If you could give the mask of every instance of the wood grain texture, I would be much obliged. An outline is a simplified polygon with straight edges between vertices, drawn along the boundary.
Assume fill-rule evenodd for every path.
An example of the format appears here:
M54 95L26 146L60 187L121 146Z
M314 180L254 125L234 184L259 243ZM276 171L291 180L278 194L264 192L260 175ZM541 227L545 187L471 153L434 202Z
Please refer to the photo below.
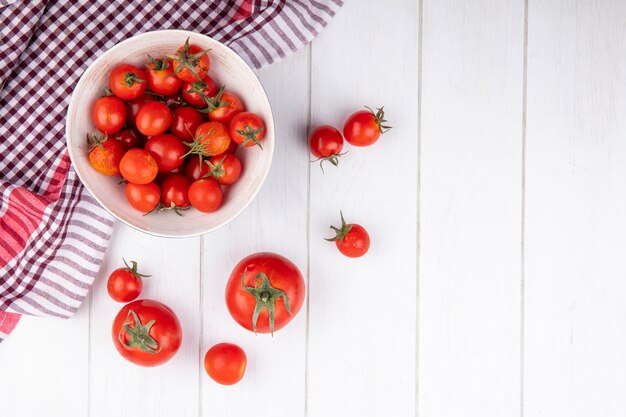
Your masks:
M18 325L7 339L0 344L0 416L22 417L43 416L50 417L83 416L88 412L88 372L89 303L85 302L71 320L48 318L22 317Z
M118 222L101 270L92 291L90 344L89 403L89 417L96 417L149 415L154 416L181 415L190 416L198 414L199 401L198 357L199 335L200 239L166 239L147 235L125 226ZM114 317L123 305L109 298L106 288L106 280L113 270L123 265L122 259L138 261L139 271L153 276L144 279L144 288L140 298L153 298L169 306L178 315L183 331L183 342L177 355L167 363L153 368L146 368L135 365L122 358L116 350L111 339L111 328Z
M525 416L626 416L626 339L624 331L626 282L624 278L626 245L626 140L626 77L626 6L622 1L547 2L529 1L528 88L526 219L525 406Z
M419 415L423 417L446 416L514 416L520 414L520 326L522 125L524 8L521 1L423 1L422 94L420 284Z
M276 148L271 170L261 191L250 207L228 226L203 237L203 326L202 361L206 351L214 344L222 342L236 343L245 350L248 358L248 367L243 380L235 386L219 386L202 371L201 384L202 411L204 416L250 416L254 415L303 416L305 400L305 354L306 312L303 308L287 327L275 333L273 337L267 334L255 334L244 329L231 318L225 305L225 286L234 266L243 258L253 253L266 251L279 253L294 262L305 275L307 270L307 189L308 153L303 139L306 135L306 117L308 110L308 51L304 50L258 74L276 113Z
M417 82L418 2L387 2L383 7L379 1L347 2L333 22L315 41L312 48L311 128L328 123L341 129L348 115L366 106L384 106L393 129L368 149L346 146L347 153L336 168L328 165L323 175L317 163L311 164L310 187L310 292L308 383L308 415L314 417L331 416L415 416L417 188ZM340 208L348 221L360 224L368 230L371 238L371 250L361 259L344 258L333 244L322 239L332 235L329 225L338 225Z

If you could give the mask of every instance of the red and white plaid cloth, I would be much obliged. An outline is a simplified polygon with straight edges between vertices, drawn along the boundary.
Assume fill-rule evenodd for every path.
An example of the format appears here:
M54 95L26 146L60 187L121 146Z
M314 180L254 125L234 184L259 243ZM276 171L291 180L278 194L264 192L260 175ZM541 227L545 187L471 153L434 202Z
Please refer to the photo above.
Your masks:
M68 317L76 311L89 291L100 265L112 230L113 220L83 188L71 166L66 150L64 132L66 111L74 85L90 63L103 52L122 40L142 32L160 29L184 29L204 33L230 46L255 68L260 68L286 56L311 41L342 5L343 0L191 0L183 2L143 0L111 0L104 2L88 0L0 0L0 149L0 337L0 342L14 328L21 314Z

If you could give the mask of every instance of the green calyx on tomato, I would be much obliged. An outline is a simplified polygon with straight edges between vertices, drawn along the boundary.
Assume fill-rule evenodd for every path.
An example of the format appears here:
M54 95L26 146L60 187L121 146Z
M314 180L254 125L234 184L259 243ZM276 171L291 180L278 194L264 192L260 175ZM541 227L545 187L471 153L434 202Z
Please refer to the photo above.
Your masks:
M131 87L136 83L145 83L146 81L141 78L136 74L132 72L128 72L124 74L124 78L123 85L127 87Z
M262 272L258 273L255 278L255 287L247 287L244 282L247 269L242 275L241 284L244 289L255 298L256 302L252 318L252 323L253 329L256 335L256 326L259 315L262 310L266 309L268 313L270 329L271 334L273 335L274 328L275 302L282 297L286 311L291 315L292 315L289 302L289 298L286 293L272 286L266 274ZM260 278L261 282L259 286L256 286Z
M133 274L136 278L145 277L150 277L151 275L140 274L137 269L137 262L135 261L131 261L131 266L129 266L127 262L123 257L123 261L126 267L125 269Z
M108 140L108 135L105 134L100 136L99 137L97 133L92 133L91 135L87 133L87 142L89 147L88 151L90 151L97 147L103 147L103 145L102 144Z
M263 150L262 146L257 136L264 130L263 126L257 129L253 129L247 125L245 130L236 130L237 133L241 135L245 138L241 144L243 146L252 141ZM334 165L337 165L337 162L335 162Z
M136 347L147 353L156 354L162 351L157 342L149 333L151 328L156 324L156 320L151 320L145 325L142 324L137 314L132 310L130 310L126 319L118 336L120 343L127 347ZM122 332L125 332L128 336L128 340L124 340ZM134 327L130 326L134 321ZM129 320L132 315L133 321Z
M203 113L209 113L214 111L218 108L227 106L231 103L221 101L222 96L225 88L223 85L218 92L214 97L209 97L202 95L203 98L207 106L206 108L197 110ZM191 90L187 91L191 93Z
M180 72L184 69L188 69L197 78L195 79L201 80L202 78L197 72L195 67L198 63L201 57L207 54L211 50L203 50L199 52L194 54L190 54L189 50L190 48L189 39L188 37L181 51L177 51L175 54L167 53L162 54L169 58L178 61L178 66L173 73L174 75Z
M342 223L340 228L335 227L331 225L330 227L336 234L336 236L329 238L324 239L331 242L339 241L341 243L346 235L349 233L352 228L352 224L347 224L344 218L342 211L340 210L341 221Z
M377 108L377 112L374 112L370 107L366 106L363 106L366 108L371 112L374 117L379 129L380 133L383 134L387 131L393 127L386 125L384 124L389 122L388 121L384 119L384 106Z
M216 164L214 164L209 161L208 160L204 161L208 166L210 170L205 175L200 178L214 177L221 186L220 177L226 173L222 166L225 159L226 159L226 155ZM200 164L204 163L201 159Z
M152 57L152 56L148 54L148 59L154 71L161 71L166 69L169 67L169 63L167 59L156 59Z

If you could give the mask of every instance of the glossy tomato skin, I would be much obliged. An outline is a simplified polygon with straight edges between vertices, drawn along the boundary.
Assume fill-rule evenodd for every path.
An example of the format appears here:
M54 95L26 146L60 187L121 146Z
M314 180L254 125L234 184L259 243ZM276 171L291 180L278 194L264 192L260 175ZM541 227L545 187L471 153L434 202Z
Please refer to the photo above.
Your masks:
M210 169L205 158L200 163L200 158L196 156L191 156L185 168L185 174L188 179L192 181L196 181L206 175L210 170Z
M220 186L214 178L205 178L193 182L189 188L188 195L191 205L199 211L207 213L216 211L221 206L223 198L223 193Z
M134 148L127 151L122 158L120 165L120 172L124 179L131 183L138 184L147 184L151 182L155 179L158 172L158 167L156 162L149 152L143 149Z
M154 62L149 62L146 70L147 84L149 89L155 93L166 96L174 94L181 88L182 82L178 77L173 76L174 70L171 61L167 60L163 61L159 60Z
M109 76L109 88L114 95L124 100L132 100L143 94L147 87L145 71L135 66L128 64L121 64L112 70Z
M166 177L161 186L162 192L161 202L164 207L173 207L184 208L188 207L190 203L188 195L188 191L191 183L187 177L179 174L171 174Z
M313 155L318 158L325 158L334 155L339 155L343 148L344 141L342 135L339 130L331 126L325 125L317 128L311 133L309 143L310 150Z
M244 285L248 287L258 286L257 275L263 272L267 277L272 287L285 293L288 298L292 315L287 311L282 297L274 301L275 316L274 331L280 330L292 320L300 310L304 302L306 289L304 280L297 266L283 256L273 253L265 252L251 255L240 261L233 270L227 283L225 295L227 307L232 317L243 327L250 331L254 331L252 319L256 303L255 298L242 287L242 277L245 271ZM256 325L256 333L270 333L270 323L267 309L262 309L259 315Z
M136 118L140 108L144 103L156 101L155 97L152 94L145 93L133 100L125 102L127 112L126 125L133 127L136 125Z
M219 122L213 121L209 121L198 126L195 132L194 140L198 145L198 153L207 156L212 156L224 153L229 147L231 140L227 129L225 125Z
M221 185L231 185L235 183L240 177L242 172L242 165L240 160L233 154L226 153L218 156L211 157L209 161L215 166L220 166L223 172L217 179Z
M136 126L140 133L146 136L151 136L158 135L165 132L171 124L172 116L170 109L163 103L156 101L151 102L147 102L140 107L135 121L136 122Z
M174 312L167 306L157 301L148 299L140 299L123 306L113 321L112 334L113 343L120 354L126 359L138 365L148 367L160 365L168 361L177 353L182 341L182 331L180 323ZM147 352L136 346L127 346L131 341L131 337L123 328L125 322L132 328L138 328L131 311L137 315L141 326L145 327L151 320L155 321L147 333L155 343Z
M369 250L370 244L370 238L368 232L360 224L352 224L350 231L346 234L342 240L335 241L337 247L341 253L348 257L356 258L364 255Z
M193 73L190 68L184 67L181 59L173 59L173 67L176 74L182 81L193 82L203 79L207 74L210 68L210 59L208 54L204 54L198 59L190 63L195 70L196 74ZM199 46L191 44L193 45L188 45L188 49L185 51L186 46L181 46L176 53L182 53L188 56L201 53L204 50Z
M188 106L176 107L172 112L172 120L170 126L170 132L175 135L180 139L184 141L189 141L193 139L193 134L196 130L198 126L204 122L204 117L197 109Z
M116 301L126 303L131 301L137 298L141 292L143 287L143 281L140 275L135 275L129 268L119 268L112 272L107 281L107 290L111 298Z
M108 139L96 146L89 152L88 157L90 163L95 170L104 175L109 176L114 176L119 174L120 172L119 166L125 152L126 151L123 145L117 141Z
M194 91L189 91L195 88L202 88L202 94L207 97L213 97L217 94L218 90L215 81L211 77L207 75L202 81L203 84L199 85L196 83L184 82L181 89L182 95L186 102L193 106L200 107L204 106L206 104L200 92Z
M95 103L92 109L92 117L95 127L100 131L108 135L114 134L120 131L125 124L127 115L126 108L122 100L113 96L106 96L98 99Z
M256 114L249 112L240 112L232 118L229 129L232 140L239 145L243 145L248 147L255 146L261 146L260 143L264 138L266 133L265 125L262 119Z
M207 352L204 359L204 364L207 374L215 381L223 385L232 385L238 382L243 378L247 364L247 358L243 349L237 345L229 343L220 343L211 347Z
M146 143L144 149L150 153L156 162L159 172L168 172L182 165L185 152L185 148L182 142L176 136L165 133L151 137Z
M346 121L344 125L343 132L345 138L351 145L360 147L372 145L374 143L381 137L381 128L375 114L369 110L364 110L353 113Z
M219 99L219 101L223 104L208 113L210 120L223 123L228 125L235 115L244 111L245 107L243 101L233 92L224 91Z
M142 139L139 133L136 129L132 128L128 128L120 131L110 138L120 142L126 149L129 149L137 147L140 145Z
M141 212L146 213L151 211L159 204L161 193L159 186L153 182L146 184L138 184L128 183L126 187L126 197L132 207Z

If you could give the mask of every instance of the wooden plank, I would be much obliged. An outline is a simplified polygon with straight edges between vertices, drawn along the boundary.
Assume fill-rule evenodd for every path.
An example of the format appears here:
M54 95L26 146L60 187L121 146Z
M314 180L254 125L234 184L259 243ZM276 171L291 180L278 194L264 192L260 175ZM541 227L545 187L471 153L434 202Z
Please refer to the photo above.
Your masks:
M0 415L15 417L50 416L78 416L87 414L88 402L88 367L89 303L85 302L79 309L75 316L69 319L22 317L18 325L7 339L0 344Z
M90 336L91 347L89 385L90 402L89 407L90 417L149 415L198 415L199 401L199 382L198 357L199 353L200 285L200 238L182 239L168 239L149 236L123 225L118 222L107 254L93 290ZM122 259L138 261L140 272L153 275L145 279L141 298L152 298L162 302L173 309L181 322L183 333L183 343L177 355L165 364L154 368L139 367L123 359L116 350L111 339L111 327L114 317L123 305L109 298L106 288L106 280L111 272L122 265ZM159 215L169 215L174 213L163 213Z
M362 415L367 416L385 415L399 417L415 415L417 198L418 2L409 1L381 3L373 0L347 2L331 24L313 43L311 121L311 129L323 124L331 124L341 129L347 116L363 106L384 106L393 129L370 148L345 147L350 152L343 157L338 167L327 166L324 175L316 162L310 167L310 299L308 377L308 415L313 417ZM340 254L335 245L322 239L332 234L329 224L338 225L341 208L349 221L363 225L370 233L371 249L363 258L349 259Z
M222 342L238 343L248 355L248 367L244 379L235 386L221 386L209 378L202 369L201 385L202 410L204 416L250 416L255 415L302 416L304 412L304 389L306 313L304 308L288 326L273 335L255 335L239 326L229 315L224 300L225 285L233 268L239 260L253 253L263 251L277 252L293 261L305 275L307 268L307 185L308 157L303 141L308 104L308 52L303 50L266 70L260 71L259 76L268 95L275 115L276 145L271 171L260 193L254 201L240 216L227 226L203 238L203 343L201 360L212 345Z
M421 186L419 415L424 417L439 416L514 416L520 413L521 212L524 2L495 0L484 1L424 0L423 8Z
M529 3L528 86L526 177L525 328L525 416L626 416L626 365L624 328L626 283L623 276L626 268L626 163L626 95L626 57L624 53L626 41L626 6L623 1L545 2L533 0Z

